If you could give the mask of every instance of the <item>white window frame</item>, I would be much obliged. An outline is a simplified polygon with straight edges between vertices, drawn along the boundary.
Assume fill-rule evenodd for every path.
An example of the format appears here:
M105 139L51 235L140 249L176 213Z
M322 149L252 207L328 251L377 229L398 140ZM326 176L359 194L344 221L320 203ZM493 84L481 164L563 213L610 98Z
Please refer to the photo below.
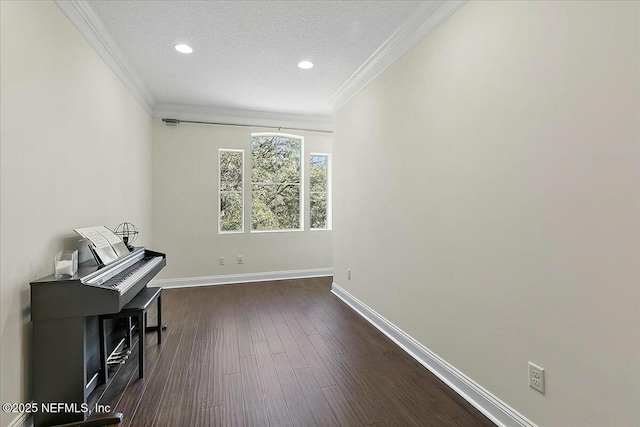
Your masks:
M312 228L310 222L309 226L311 231L328 231L332 230L332 181L331 177L332 177L331 171L332 163L331 154L329 153L311 152L307 157L310 165L310 158L313 156L325 156L327 159L327 221L327 228ZM309 188L309 203L311 203L311 189ZM310 187L310 178L309 180L309 185Z
M300 232L305 230L304 212L305 202L305 179L305 163L304 136L277 132L262 132L260 133L251 133L251 138L258 137L283 137L300 140L300 193L299 207L300 211L299 225L299 229L266 230L254 230L253 226L252 216L253 208L252 188L250 188L250 210L249 221L250 233L277 233ZM253 163L251 160L250 170L252 174L253 168ZM251 186L253 185L253 181L250 175L249 181Z
M220 148L218 151L218 198L217 202L218 208L218 234L239 234L244 233L245 211L245 177L246 173L245 162L245 149L236 149ZM240 230L235 230L231 231L225 230L221 230L221 158L222 152L240 152L242 155L242 183L241 198L242 202L241 221L242 226Z

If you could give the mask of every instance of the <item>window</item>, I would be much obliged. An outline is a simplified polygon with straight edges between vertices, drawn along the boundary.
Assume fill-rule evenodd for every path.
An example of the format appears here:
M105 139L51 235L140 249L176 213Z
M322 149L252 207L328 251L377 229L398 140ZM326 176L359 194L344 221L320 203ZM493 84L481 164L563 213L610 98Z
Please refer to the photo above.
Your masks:
M269 231L302 230L302 171L301 157L303 142L303 138L291 135L275 134L254 134L251 138L252 161L251 188L252 203L251 210L251 231Z
M325 154L310 154L310 229L330 229L330 212L329 177L329 155Z
M219 152L219 233L223 233L244 232L244 216L243 218L244 204L243 172L244 162L244 150L221 149Z

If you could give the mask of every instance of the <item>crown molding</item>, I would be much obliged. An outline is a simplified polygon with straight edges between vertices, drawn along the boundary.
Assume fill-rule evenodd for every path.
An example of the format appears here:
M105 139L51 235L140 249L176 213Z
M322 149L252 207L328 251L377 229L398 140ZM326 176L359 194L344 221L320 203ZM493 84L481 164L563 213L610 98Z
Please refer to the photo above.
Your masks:
M140 76L125 58L121 51L87 1L83 0L55 0L56 4L60 9L75 26L93 48L109 67L121 80L150 116L156 103L152 94Z
M158 118L169 118L187 121L209 122L223 124L272 127L277 127L285 129L292 129L328 131L333 131L333 121L332 116L328 115L294 114L246 110L215 107L193 106L189 105L158 103L153 110L152 116Z
M290 128L305 128L329 131L333 130L333 118L329 115L292 114L173 104L158 104L146 84L121 51L87 0L54 0L56 4L110 68L121 80L148 114L155 117L259 126ZM449 17L464 4L467 0L436 0L421 3L411 15L356 71L336 92L330 99L334 111L339 109L362 89Z
M335 112L339 109L361 90L419 42L441 24L458 9L465 4L467 0L435 0L421 3L403 24L379 47L333 95L330 100Z

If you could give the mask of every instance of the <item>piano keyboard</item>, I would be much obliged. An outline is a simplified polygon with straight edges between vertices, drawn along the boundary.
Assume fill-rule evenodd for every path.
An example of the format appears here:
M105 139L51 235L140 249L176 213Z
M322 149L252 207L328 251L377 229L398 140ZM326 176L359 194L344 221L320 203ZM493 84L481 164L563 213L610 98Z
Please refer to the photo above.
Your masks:
M145 252L144 248L139 248L120 260L81 279L82 283L88 285L118 290L121 296L130 288L150 271L165 259L161 256L145 256Z
M115 275L100 285L100 286L114 288L118 290L121 295L126 292L129 288L135 284L158 264L162 262L163 258L159 256L142 260L120 273Z

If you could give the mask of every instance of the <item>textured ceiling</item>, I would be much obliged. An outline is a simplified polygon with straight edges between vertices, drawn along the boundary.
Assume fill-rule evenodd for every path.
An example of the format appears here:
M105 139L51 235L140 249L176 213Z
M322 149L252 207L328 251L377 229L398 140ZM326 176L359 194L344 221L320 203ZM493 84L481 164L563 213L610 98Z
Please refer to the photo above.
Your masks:
M336 91L414 11L420 2L410 1L89 1L91 6L129 62L142 78L158 103L165 103L297 114L331 115L329 100ZM179 43L189 44L195 51L189 55L180 54L172 47ZM316 66L310 70L301 70L295 65L302 60L312 60Z

